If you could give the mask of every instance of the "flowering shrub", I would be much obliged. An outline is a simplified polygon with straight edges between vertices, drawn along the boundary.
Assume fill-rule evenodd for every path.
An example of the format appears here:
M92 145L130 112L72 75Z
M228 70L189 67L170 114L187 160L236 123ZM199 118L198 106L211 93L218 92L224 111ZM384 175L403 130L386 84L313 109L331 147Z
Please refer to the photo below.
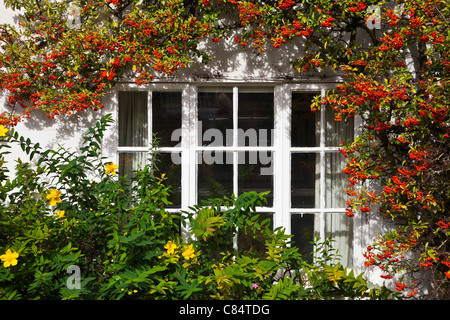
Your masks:
M290 237L282 229L270 230L268 220L261 221L254 209L265 200L265 194L250 193L210 200L183 213L184 219L165 210L170 188L164 185L165 174L157 174L157 162L153 156L129 178L115 175L121 169L109 160L101 157L101 140L111 117L106 115L90 129L78 154L61 147L57 150L46 150L22 137L13 128L1 138L0 148L7 148L14 143L19 144L35 164L18 161L16 177L10 181L5 167L0 168L0 258L3 263L0 269L0 297L8 299L263 299L311 299L339 295L354 297L369 295L375 298L388 298L396 296L384 288L370 290L361 275L356 276L322 253L333 252L329 244L317 244L320 255L316 265L307 265L295 247L288 246ZM264 237L265 252L236 251L231 240L239 231ZM193 238L183 239L180 232L180 225L188 226Z

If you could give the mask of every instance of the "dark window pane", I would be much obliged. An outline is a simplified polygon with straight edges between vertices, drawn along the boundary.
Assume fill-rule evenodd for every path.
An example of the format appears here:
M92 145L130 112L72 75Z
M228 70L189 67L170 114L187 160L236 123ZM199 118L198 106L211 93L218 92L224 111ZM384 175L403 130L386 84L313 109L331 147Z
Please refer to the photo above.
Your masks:
M239 146L270 146L272 142L271 139L271 133L274 127L274 96L272 92L255 92L251 93L239 93L238 100L238 128L240 129L238 133L239 140L238 142ZM253 133L256 133L257 139L255 139Z
M215 152L207 152L199 153L198 166L198 203L209 198L221 198L225 196L231 196L233 193L233 176L232 153L228 153L220 151Z
M199 131L201 135L199 141L199 145L208 146L223 146L232 144L233 112L233 94L224 92L198 92L198 109ZM229 137L227 137L227 129L228 133Z
M245 192L255 191L259 193L260 192L271 191L267 197L267 206L273 206L273 185L272 162L272 152L260 151L262 152L239 152L238 164L238 193L241 194Z
M177 130L181 130L181 111L182 97L181 92L152 92L152 129L154 134L155 132L160 140L159 145L162 147L172 147L177 145L181 140L181 134L173 136L175 141L172 141L172 134Z
M148 146L148 128L147 105L147 92L143 91L132 91L122 92L119 92L119 146L139 146L144 147Z
M303 259L309 263L312 263L313 259L312 252L313 254L313 246L311 243L315 238L315 226L316 214L292 214L291 217L291 230L293 245L297 247L302 255Z
M168 199L172 204L167 206L169 208L177 208L181 207L181 155L180 153L159 153L158 156L157 171L155 174L156 177L160 177L164 173L167 179L163 181L164 185L171 187L171 193Z
M171 187L171 193L168 199L172 204L165 207L169 208L177 208L181 207L181 166L180 153L159 153L158 158L157 169L155 173L155 177L160 177L163 172L167 179L163 181L164 185ZM147 160L149 156L147 152L128 152L119 154L119 172L121 176L126 176L130 179L134 177L134 171L137 171L141 169L147 164Z
M316 160L319 156L318 154L300 153L293 153L291 156L291 206L299 208L312 208L316 206L316 182L318 179L318 172L316 175Z
M255 228L250 228L249 226L242 230L239 230L238 237L238 249L241 251L250 251L255 253L259 256L263 258L266 254L265 239L263 231L255 231ZM259 223L267 219L270 219L270 224L268 227L271 231L273 227L273 213L258 213L259 217L258 219ZM254 235L253 236L252 231L254 231Z
M313 98L320 93L312 93L294 92L292 95L291 134L291 147L314 147L320 145L319 131L320 115L320 111L311 111L310 105Z

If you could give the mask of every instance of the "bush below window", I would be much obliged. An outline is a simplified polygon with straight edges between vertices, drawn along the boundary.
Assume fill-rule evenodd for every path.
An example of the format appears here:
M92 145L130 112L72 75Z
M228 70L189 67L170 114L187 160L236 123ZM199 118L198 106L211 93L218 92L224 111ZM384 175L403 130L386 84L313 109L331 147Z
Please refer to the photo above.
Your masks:
M155 176L158 164L154 145L147 164L133 173L132 177L125 177L115 174L122 169L101 156L101 142L106 128L111 122L111 116L105 116L89 129L79 154L61 147L55 150L44 150L12 129L1 138L0 149L7 148L14 143L19 144L36 165L17 160L17 173L13 179L7 179L8 171L3 165L0 169L0 248L2 264L0 268L0 298L7 299L319 299L335 296L344 296L354 298L366 296L382 299L393 298L397 295L383 287L369 289L366 280L341 266L329 241L314 244L317 250L315 264L310 264L303 260L297 248L289 245L291 236L285 234L283 229L272 230L270 219L262 219L254 210L265 201L266 193L247 192L238 197L232 196L209 200L181 215L175 215L166 210L169 205L170 187L165 185L166 175ZM230 239L239 233L252 237L256 235L264 244L263 250L235 250ZM180 234L180 223L191 232L192 238L183 240ZM4 163L4 151L0 150L0 163Z

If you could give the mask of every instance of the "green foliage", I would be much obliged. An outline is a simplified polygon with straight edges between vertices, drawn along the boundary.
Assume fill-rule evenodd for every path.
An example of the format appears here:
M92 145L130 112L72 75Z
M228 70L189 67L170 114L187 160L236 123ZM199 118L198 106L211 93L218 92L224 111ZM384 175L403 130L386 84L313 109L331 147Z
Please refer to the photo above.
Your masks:
M392 298L391 292L375 289L370 290L361 275L356 276L331 259L329 245L315 245L321 251L315 265L305 263L295 247L290 246L290 237L280 228L272 230L268 219L263 219L254 210L265 201L266 193L249 192L242 195L209 200L182 213L183 218L166 211L171 188L164 184L165 175L156 176L157 164L153 145L147 164L128 177L116 175L117 167L107 159L101 157L101 141L106 128L111 122L110 116L105 116L89 129L79 153L60 147L55 150L44 150L12 129L0 143L2 164L6 148L15 143L19 144L30 157L33 164L17 160L16 175L9 180L6 167L1 167L0 194L0 251L4 264L0 268L0 298L9 299L320 299L336 295L343 295L354 298L370 294L375 298ZM240 232L264 238L265 251L237 250L231 240ZM184 225L194 238L182 239L180 225Z

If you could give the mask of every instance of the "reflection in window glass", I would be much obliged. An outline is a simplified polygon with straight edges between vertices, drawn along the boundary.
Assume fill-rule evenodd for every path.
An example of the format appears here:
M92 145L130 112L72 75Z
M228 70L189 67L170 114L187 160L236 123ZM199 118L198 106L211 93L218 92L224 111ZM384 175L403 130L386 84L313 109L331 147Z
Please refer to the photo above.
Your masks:
M172 134L176 129L181 130L181 109L182 97L181 92L152 92L152 129L153 133L156 133L159 140L159 146L164 147L172 147L177 145L181 141L179 136L175 137L176 141L172 141Z
M135 146L144 147L148 146L148 128L147 105L147 92L143 91L130 91L128 92L120 91L118 101L119 99L119 146Z
M331 237L333 249L337 250L337 254L339 255L340 263L346 267L349 268L353 267L353 219L349 217L344 213L329 213L325 215L325 232L326 238Z
M291 230L293 245L298 248L299 252L302 256L305 261L312 264L313 258L312 254L313 252L313 245L310 243L315 240L317 230L315 230L315 226L316 214L291 214Z
M318 174L316 174L316 165L319 154L309 153L293 153L291 156L291 207L302 208L312 208L316 206L316 194L318 191L318 183L316 191L316 181L318 182Z
M239 93L238 100L238 128L246 134L245 140L242 135L239 135L240 141L238 142L240 146L271 146L271 132L274 127L274 96L272 92L253 92L251 93ZM253 138L253 132L256 133L257 139Z
M231 160L232 158L232 153L219 151L214 152L203 152L199 153L198 170L198 203L201 203L201 200L205 200L211 198L221 198L225 196L231 196L233 193L233 165ZM215 161L209 161L211 157L215 159L223 158L223 162Z
M291 147L314 147L320 145L319 131L320 111L311 111L311 102L314 97L320 93L293 92L292 95L291 130Z
M230 92L198 92L198 114L199 126L201 126L201 139L199 139L199 144L204 146L211 145L219 146L232 145L232 138L233 136L231 131L233 128L233 94ZM214 141L213 137L220 137L221 141ZM227 137L227 130L229 130L229 137Z
M262 151L260 152L239 152L238 159L239 163L238 170L238 193L241 194L245 192L255 191L259 193L261 192L270 191L270 192L266 199L268 200L267 206L273 206L273 175L271 171L271 162L272 156L271 152Z

